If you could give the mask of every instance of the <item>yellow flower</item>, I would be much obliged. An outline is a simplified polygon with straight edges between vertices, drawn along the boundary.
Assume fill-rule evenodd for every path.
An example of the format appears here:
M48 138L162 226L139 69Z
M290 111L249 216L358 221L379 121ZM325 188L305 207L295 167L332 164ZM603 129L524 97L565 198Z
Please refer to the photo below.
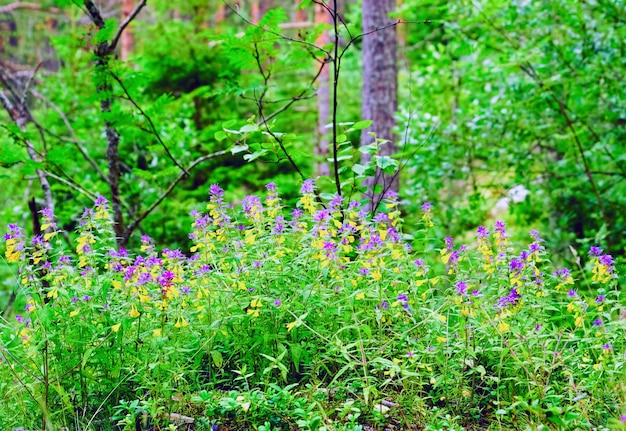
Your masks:
M436 337L436 340L441 343L443 343L447 342L447 338L445 337L440 336Z
M176 323L175 326L174 324L175 328L179 328L188 326L188 323L185 318L181 316L181 317L178 318Z
M156 337L160 337L161 335L161 329L159 328L153 330L153 336Z
M286 325L288 332L290 332L294 327L299 326L299 321L298 319Z
M119 323L114 325L113 324L112 328L111 328L114 333L117 333L119 330L121 326L121 323Z
M510 330L510 325L504 321L500 321L500 322L498 325L498 330L502 333L506 332Z
M131 310L130 308L129 316L134 318L140 316L141 313L138 310L135 304L131 305Z
M355 298L356 300L360 300L364 299L365 295L365 293L363 292L361 292L357 294Z
M582 327L583 325L583 318L582 316L578 316L575 321L575 326L578 327Z

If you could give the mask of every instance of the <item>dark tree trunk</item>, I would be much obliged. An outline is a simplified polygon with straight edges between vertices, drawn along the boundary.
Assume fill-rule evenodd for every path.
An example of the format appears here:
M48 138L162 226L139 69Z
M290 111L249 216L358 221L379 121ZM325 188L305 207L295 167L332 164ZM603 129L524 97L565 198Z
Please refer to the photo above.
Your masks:
M397 147L392 130L396 124L394 117L397 107L396 27L392 25L394 21L388 15L394 10L395 0L363 0L362 7L362 29L363 33L373 32L364 36L362 46L363 78L362 101L362 118L373 121L372 126L362 131L361 138L361 145L370 145L373 141L373 137L369 133L374 132L377 138L390 140L382 145L378 152L378 156L389 156L397 153ZM390 190L398 192L399 188L399 179L397 175L387 175L377 170L375 176L367 178L365 182L367 188L368 210L375 211L384 193ZM369 155L364 155L363 162L367 163L372 159ZM374 190L377 185L381 186L381 190ZM382 29L385 25L390 27Z

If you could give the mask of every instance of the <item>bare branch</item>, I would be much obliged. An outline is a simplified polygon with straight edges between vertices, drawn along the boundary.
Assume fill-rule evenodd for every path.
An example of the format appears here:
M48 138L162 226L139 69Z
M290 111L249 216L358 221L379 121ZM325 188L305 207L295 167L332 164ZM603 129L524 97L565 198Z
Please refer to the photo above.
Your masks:
M319 51L323 52L327 57L330 56L330 52L329 52L323 48L316 45L312 43L290 37L285 35L281 33L276 32L264 27L259 26L259 25L252 22L243 16L241 14L238 10L234 8L229 4L225 2L226 6L234 13L243 21L250 25L258 28L268 33L275 35L281 39L289 41L295 43L307 46Z
M121 24L118 29L116 34L110 42L109 47L110 52L113 52L122 34L126 28L131 22L147 4L147 0L141 0L140 2L130 14Z
M153 133L163 148L167 155L173 162L183 173L187 175L189 174L185 169L185 168L178 163L169 150L167 146L163 141L153 122L149 116L145 112L135 101L129 93L127 89L121 80L113 71L108 71L113 78L119 84L126 95L128 99L133 105L148 122L151 128Z

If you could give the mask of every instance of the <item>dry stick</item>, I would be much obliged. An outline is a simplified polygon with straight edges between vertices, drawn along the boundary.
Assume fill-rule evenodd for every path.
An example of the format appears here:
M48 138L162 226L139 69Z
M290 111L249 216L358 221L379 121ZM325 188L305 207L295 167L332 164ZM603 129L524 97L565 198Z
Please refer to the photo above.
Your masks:
M135 101L131 96L125 86L121 80L116 74L111 71L109 71L110 74L118 83L126 95L128 99L133 105L148 122L151 128L153 133L163 148L166 154L181 171L186 174L189 175L185 168L178 163L169 150L167 146L163 141L152 120L144 111Z
M127 227L122 236L122 246L127 244L131 234L146 217L166 198L183 179L187 177L187 175L184 171L181 175L172 182L161 196L145 211ZM200 157L190 164L186 171L189 172L199 164L207 160L229 153L229 150L222 150L217 152Z

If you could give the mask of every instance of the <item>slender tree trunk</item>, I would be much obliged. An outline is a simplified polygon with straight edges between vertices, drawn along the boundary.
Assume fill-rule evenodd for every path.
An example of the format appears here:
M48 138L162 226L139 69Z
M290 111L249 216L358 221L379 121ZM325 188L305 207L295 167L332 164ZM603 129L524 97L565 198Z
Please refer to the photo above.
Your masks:
M250 19L253 24L257 24L260 20L261 18L260 7L258 1L253 1L250 6Z
M125 30L121 36L120 45L120 56L122 60L126 61L134 48L134 38L132 30L131 31L130 27ZM128 18L134 8L134 0L122 0L122 21Z
M259 3L259 9L260 15L261 17L267 13L272 7L272 1L270 0L260 0Z
M307 16L307 12L305 8L297 9L298 5L303 1L301 0L295 0L294 8L295 10L294 18L294 22L306 22L308 18Z
M214 15L214 21L215 25L219 27L223 22L225 18L225 7L224 3L220 2L217 7L217 9Z
M330 88L329 69L328 64L325 64L317 81L318 85L317 94L318 123L317 132L317 141L314 150L315 160L315 171L317 176L330 176L330 168L327 160L329 153L329 142L327 125L330 117ZM327 23L330 24L331 17L328 11L322 6L317 4L315 10L315 24ZM326 30L316 39L316 45L323 46L330 42L328 31Z
M363 77L362 100L362 118L373 121L372 126L362 131L361 138L361 145L370 145L374 139L369 133L374 133L377 138L390 140L379 148L377 155L382 156L390 156L397 153L397 147L392 130L396 124L394 116L397 109L396 27L392 25L393 21L388 14L394 10L395 0L363 0L362 7L362 31L367 34L363 37L362 49ZM367 178L365 182L367 189L365 196L368 200L367 210L374 212L386 192L390 190L398 193L399 187L399 176L384 174L377 168L375 176ZM364 154L363 163L368 163L371 159L369 154Z

